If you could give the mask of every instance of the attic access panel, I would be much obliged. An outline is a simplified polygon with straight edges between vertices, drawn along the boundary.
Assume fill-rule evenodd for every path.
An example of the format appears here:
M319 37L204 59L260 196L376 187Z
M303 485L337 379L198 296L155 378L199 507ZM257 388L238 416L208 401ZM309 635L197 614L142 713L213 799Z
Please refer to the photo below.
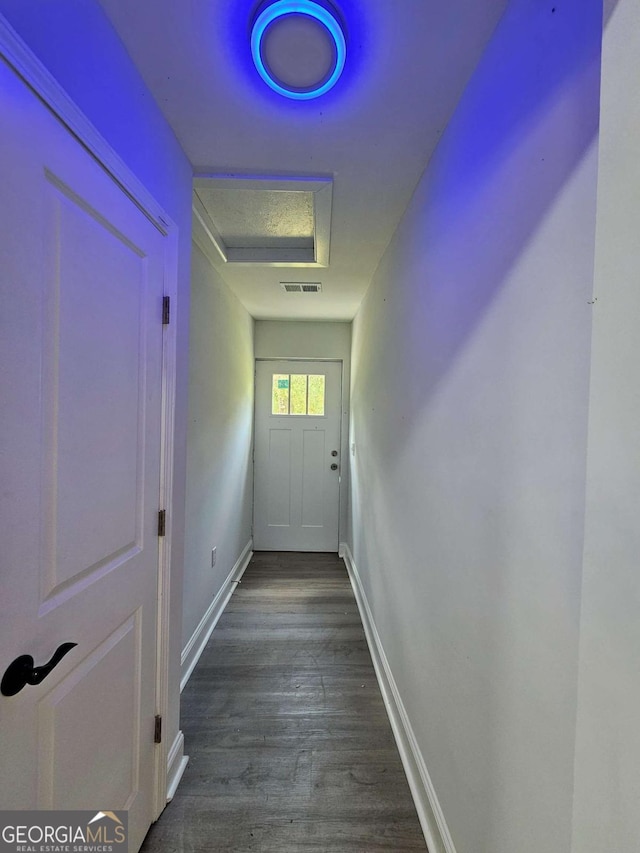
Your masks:
M332 178L274 178L218 176L199 176L194 179L193 202L194 235L212 244L223 262L229 264L307 267L325 267L329 264L332 188Z

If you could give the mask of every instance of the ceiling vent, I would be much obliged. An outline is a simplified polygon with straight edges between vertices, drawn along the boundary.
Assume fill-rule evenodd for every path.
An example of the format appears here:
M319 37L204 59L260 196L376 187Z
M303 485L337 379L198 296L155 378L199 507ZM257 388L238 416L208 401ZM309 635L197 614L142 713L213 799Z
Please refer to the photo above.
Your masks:
M322 285L318 282L310 283L312 282L280 282L280 285L286 293L320 293L322 290Z

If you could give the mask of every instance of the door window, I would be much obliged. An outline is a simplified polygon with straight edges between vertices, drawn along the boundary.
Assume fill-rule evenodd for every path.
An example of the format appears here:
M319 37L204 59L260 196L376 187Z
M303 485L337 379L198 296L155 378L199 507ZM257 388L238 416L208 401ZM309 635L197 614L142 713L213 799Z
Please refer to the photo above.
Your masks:
M325 376L314 374L272 374L272 415L281 416L325 416Z

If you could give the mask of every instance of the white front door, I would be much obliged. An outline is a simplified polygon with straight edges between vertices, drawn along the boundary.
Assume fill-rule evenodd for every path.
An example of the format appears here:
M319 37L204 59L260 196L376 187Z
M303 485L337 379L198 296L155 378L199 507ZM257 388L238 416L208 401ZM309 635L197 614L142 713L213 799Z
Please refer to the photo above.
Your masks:
M342 363L299 361L257 361L256 368L254 494L254 550L334 552L338 550Z
M9 68L0 60L0 285L2 292L0 348L0 483L0 677L17 656L32 656L36 666L45 664L62 643L76 644L41 684L27 685L13 696L0 695L0 808L129 810L130 851L137 850L153 818L153 795L161 401L164 238L99 165Z

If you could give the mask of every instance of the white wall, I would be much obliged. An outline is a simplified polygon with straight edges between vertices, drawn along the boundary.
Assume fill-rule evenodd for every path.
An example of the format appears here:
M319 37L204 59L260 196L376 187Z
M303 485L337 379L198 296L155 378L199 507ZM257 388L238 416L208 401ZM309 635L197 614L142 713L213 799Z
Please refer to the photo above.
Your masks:
M273 358L292 358L341 360L343 364L343 387L342 412L340 506L339 539L341 543L346 541L348 524L349 478L348 458L349 442L350 373L351 361L351 338L352 324L344 322L279 321L257 320L255 326L255 357L264 359ZM292 298L306 298L293 296Z
M0 11L135 174L163 207L179 228L178 290L180 303L174 307L174 320L177 324L177 383L174 482L172 529L170 688L170 713L165 725L166 736L172 744L179 728L180 628L182 612L182 584L184 541L184 513L186 454L189 289L189 268L191 233L191 167L179 144L100 6L97 0L56 0L52 2L37 0L0 0Z
M584 507L597 155L600 13L598 0L513 0L495 33L421 181L354 322L352 360L352 526L350 545L398 689L458 853L566 853L570 849Z
M254 382L253 319L220 278L202 252L194 244L192 260L192 309L190 335L189 417L187 478L184 608L182 644L184 648L251 537L253 486L252 452ZM216 566L211 567L211 551L214 545L217 549Z
M593 324L592 387L589 426L586 529L581 630L578 729L576 745L574 853L630 852L640 850L640 519L640 102L637 95L640 76L640 1L621 0L605 4L608 20L603 39L601 126Z

